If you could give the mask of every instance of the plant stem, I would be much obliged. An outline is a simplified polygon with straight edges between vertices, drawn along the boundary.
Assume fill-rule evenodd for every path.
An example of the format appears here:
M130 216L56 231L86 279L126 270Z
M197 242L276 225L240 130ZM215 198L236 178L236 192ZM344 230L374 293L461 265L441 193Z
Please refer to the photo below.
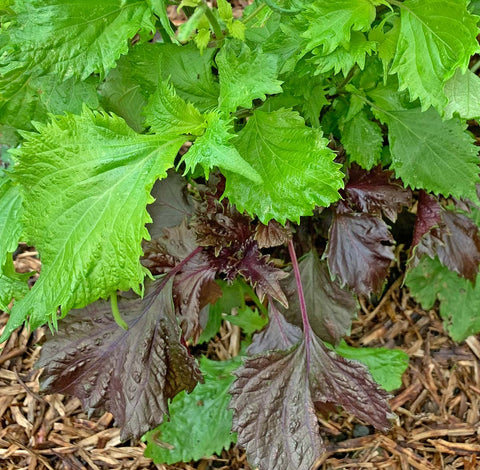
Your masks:
M248 292L248 293L257 307L261 312L264 316L268 318L268 312L264 304L262 303L252 287L250 285L246 284Z
M310 341L311 327L308 318L305 299L303 289L299 267L292 239L288 241L288 245L289 253L291 258L297 289L299 300L304 332L305 340L307 344L307 348ZM307 354L309 353L309 349L307 349Z
M255 18L266 6L266 4L264 3L262 3L251 13L246 17L241 20L244 24L246 24Z
M128 325L123 319L119 311L118 306L117 296L116 292L113 292L110 296L110 300L112 313L115 320L118 325L125 330L128 330Z
M217 40L221 40L225 37L224 36L223 32L212 10L207 6L207 9L205 10L205 14L214 32L215 36Z

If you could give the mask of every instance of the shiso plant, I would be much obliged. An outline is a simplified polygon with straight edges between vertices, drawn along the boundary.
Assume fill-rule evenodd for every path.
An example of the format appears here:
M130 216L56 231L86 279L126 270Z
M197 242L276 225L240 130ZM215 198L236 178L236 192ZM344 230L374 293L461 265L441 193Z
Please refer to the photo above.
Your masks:
M227 1L184 0L180 5L162 0L0 0L0 308L10 314L0 342L26 322L32 329L48 323L50 331L39 361L45 391L76 394L88 411L108 410L113 414L123 439L145 437L148 455L158 462L186 461L221 451L235 441L246 450L249 462L262 470L309 470L325 450L316 415L337 404L378 429L388 429L391 417L387 394L400 386L407 359L402 351L349 347L345 340L357 311L357 296L377 296L405 270L405 284L426 309L437 303L446 328L456 342L480 330L480 283L476 282L480 260L479 160L474 134L480 112L478 21L480 2L464 0L256 0L236 16ZM215 337L224 319L243 329L242 354L225 362L194 356L194 346ZM38 249L42 270L31 290L27 282L34 273L18 274L13 263L20 241ZM166 9L183 13L185 20L177 29Z

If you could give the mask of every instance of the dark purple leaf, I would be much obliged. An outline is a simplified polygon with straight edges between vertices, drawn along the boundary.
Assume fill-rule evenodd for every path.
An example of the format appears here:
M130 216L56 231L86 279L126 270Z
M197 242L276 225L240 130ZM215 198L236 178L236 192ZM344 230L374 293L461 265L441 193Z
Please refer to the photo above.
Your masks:
M348 201L352 207L359 211L373 215L380 216L383 212L390 220L395 221L398 214L404 206L410 206L412 198L411 190L402 186L401 184L391 180L391 172L383 171L380 166L376 167L369 172L362 169L358 165L353 165L349 171L349 179L344 190Z
M419 196L419 200L414 235L411 265L415 266L423 255L427 255L433 259L437 255L442 264L466 278L475 281L478 272L480 260L480 239L478 227L471 219L460 213L445 209L441 206L436 198L427 194L422 191Z
M252 342L247 349L247 354L252 355L267 351L280 350L285 350L298 343L303 336L302 331L299 327L287 322L284 317L276 308L274 302L269 302L269 323L261 332L254 335Z
M439 225L441 221L440 211L441 213L441 206L436 198L421 190L419 193L417 208L417 214L415 222L412 244L412 248L419 244L421 239L434 227ZM431 256L435 256L433 253Z
M194 206L191 196L188 194L186 181L177 173L173 172L169 172L168 177L162 180L157 181L153 187L151 194L156 200L146 207L152 219L152 223L147 224L147 228L152 238L153 239L162 237L164 227L172 227L180 224L184 219L190 217L194 210Z
M268 222L268 225L266 225L259 223L256 229L255 235L259 248L267 248L274 247L282 245L286 243L291 239L292 235L291 230L283 226L274 220L273 219Z
M331 273L339 278L342 285L348 284L352 290L358 294L368 295L373 292L377 292L381 290L388 272L391 261L394 259L393 248L394 241L385 222L379 218L368 214L348 213L338 213L334 216L330 231L329 240L325 255L328 259L328 265Z
M345 360L329 350L313 335L307 343L304 339L298 346L288 351L278 351L249 358L235 373L237 377L230 390L232 396L231 407L234 411L233 428L238 434L238 444L246 448L248 458L253 467L258 467L262 470L278 469L287 470L310 470L315 461L326 449L320 436L315 410L315 402L340 404L346 409L380 429L388 429L390 415L386 392L380 390L369 374L365 366L357 362Z
M77 396L86 409L106 409L114 415L117 424L121 429L121 439L140 436L153 427L159 425L168 411L168 400L183 390L191 391L202 377L195 361L181 342L181 333L174 314L170 282L158 293L159 281L148 288L144 299L120 299L119 311L130 328L126 331L118 326L112 315L109 302L98 301L83 309L71 311L60 323L59 331L53 336L47 332L48 341L44 344L37 366L45 368L42 377L42 387L49 393L65 393Z
M351 323L357 313L358 307L356 299L353 293L347 289L341 287L339 281L331 279L330 273L326 262L320 260L316 252L310 251L300 261L299 266L309 321L312 328L318 337L330 343L335 344L350 331ZM289 309L281 309L288 321L296 325L302 326L297 288L293 272L291 272L288 278L282 282L282 287L287 296Z

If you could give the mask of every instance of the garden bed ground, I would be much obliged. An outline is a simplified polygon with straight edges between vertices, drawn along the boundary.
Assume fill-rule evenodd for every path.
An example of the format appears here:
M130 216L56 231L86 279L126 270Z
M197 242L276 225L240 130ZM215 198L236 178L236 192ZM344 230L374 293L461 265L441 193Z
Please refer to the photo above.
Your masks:
M436 311L423 311L402 287L400 277L391 286L375 306L364 302L358 318L354 323L350 343L355 346L380 346L400 348L410 355L410 364L403 378L403 385L389 402L398 417L389 433L374 432L345 413L319 417L322 434L328 442L328 452L318 464L318 469L448 470L453 469L478 470L480 466L480 338L472 336L459 345L451 341L444 331ZM156 465L143 456L144 444L140 442L120 442L118 429L114 428L112 416L108 413L96 418L89 418L82 410L79 400L59 395L41 395L39 391L39 371L32 368L42 348L38 345L44 335L44 328L31 333L24 329L12 335L0 355L0 468L7 470L41 470L158 469L167 470L250 469L243 453L237 449L193 463L170 466ZM239 352L240 336L239 328L225 323L220 334L209 344L207 354L212 358L224 359ZM40 268L35 253L26 252L17 257L16 269L24 271ZM0 328L5 325L8 316L1 315Z

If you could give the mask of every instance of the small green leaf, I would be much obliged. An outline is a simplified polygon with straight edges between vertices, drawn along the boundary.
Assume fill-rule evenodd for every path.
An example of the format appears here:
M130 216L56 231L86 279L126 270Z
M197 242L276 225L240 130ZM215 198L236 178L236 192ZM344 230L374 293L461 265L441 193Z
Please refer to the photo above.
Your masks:
M237 310L236 315L225 315L224 319L235 325L239 326L243 331L246 335L250 335L257 331L262 329L268 322L268 318L261 316L258 311L247 306L245 306Z
M406 284L417 301L421 303L423 308L428 309L432 308L436 300L440 301L440 314L444 321L444 326L454 341L462 341L469 336L480 332L480 279L478 275L475 285L443 266L437 258L433 259L425 256L416 267L407 273Z
M13 263L11 255L8 255L4 266L0 270L0 310L7 311L9 304L13 298L17 301L24 297L29 292L28 279L36 272L32 272L21 274L16 272Z
M351 161L358 163L363 168L369 170L379 162L383 145L383 138L381 130L378 124L369 119L365 111L361 111L350 120L345 123L342 133L341 141Z
M229 141L236 136L230 133L231 125L221 118L219 114L215 113L210 113L206 116L207 128L204 134L196 139L195 143L185 154L182 159L186 165L186 172L195 170L197 164L201 164L207 178L211 169L216 166L223 170L230 171L238 174L256 183L261 183L262 179L258 172L246 161L242 157L237 150Z
M42 258L42 271L38 281L25 297L14 305L6 329L0 340L5 340L14 329L22 324L29 315L32 329L48 321L56 322L58 306L64 315L72 308L80 308L101 297L105 298L117 289L126 291L131 288L140 293L145 271L140 262L142 238L150 238L144 224L151 221L145 206L152 201L150 190L156 180L166 176L166 170L171 167L184 138L152 135L140 135L131 130L121 118L85 110L80 116L68 115L55 118L47 125L37 124L38 132L26 133L23 145L14 151L18 160L11 175L24 197L24 239L38 249Z
M145 124L151 127L151 130L159 134L166 134L179 135L184 134L201 135L204 133L206 125L205 119L199 111L192 104L187 102L177 95L171 83L163 81L159 83L156 91L150 98L147 105L144 110L144 114L146 118Z
M164 0L147 0L148 3L154 14L157 15L160 20L162 26L173 42L177 42L173 29L167 14L167 2Z
M452 77L457 68L466 69L471 55L479 51L479 47L476 37L479 32L477 25L477 18L468 12L467 8L468 0L407 0L401 3L401 21L396 53L392 65L391 73L397 73L401 90L408 88L411 100L420 99L423 110L433 106L441 112L447 103L447 99L444 92L445 82Z
M337 47L350 41L351 31L367 31L375 17L376 12L375 5L381 3L377 1L367 0L317 0L306 7L304 14L308 21L308 29L301 35L309 40L304 50L311 50L322 45L324 54L328 54L334 51Z
M252 51L246 44L236 40L230 39L223 46L216 59L219 73L220 87L219 108L224 111L229 112L235 111L239 105L250 109L253 99L259 99L265 100L267 94L276 94L282 92L281 81L277 80L277 59L275 55Z
M335 352L348 359L356 360L366 365L375 381L383 388L387 391L392 391L402 386L402 382L401 378L408 366L409 356L404 352L398 349L376 348L369 348L365 347L359 348L350 347L343 339L339 346L335 347Z
M228 391L234 379L232 372L241 365L241 359L237 357L227 361L212 361L202 356L200 362L201 372L206 375L204 384L199 383L190 394L182 392L173 399L169 407L171 421L165 422L155 429L146 434L147 447L144 455L158 464L162 463L171 464L181 461L186 462L210 456L214 453L218 454L236 441L236 435L231 432L233 412L228 408L231 398Z
M227 22L233 19L233 16L232 7L229 2L226 1L228 0L217 0L218 12L220 16L221 19L225 22Z
M263 180L262 184L256 184L236 173L226 173L227 178L225 194L240 211L245 210L251 214L257 215L262 223L266 224L273 218L284 225L287 219L298 222L302 215L311 215L315 205L326 206L339 199L338 191L343 185L343 175L340 171L340 165L333 162L335 155L327 146L328 141L323 138L320 130L305 126L304 120L294 111L282 109L270 113L256 110L245 126L239 133L235 144L241 156L256 170Z

